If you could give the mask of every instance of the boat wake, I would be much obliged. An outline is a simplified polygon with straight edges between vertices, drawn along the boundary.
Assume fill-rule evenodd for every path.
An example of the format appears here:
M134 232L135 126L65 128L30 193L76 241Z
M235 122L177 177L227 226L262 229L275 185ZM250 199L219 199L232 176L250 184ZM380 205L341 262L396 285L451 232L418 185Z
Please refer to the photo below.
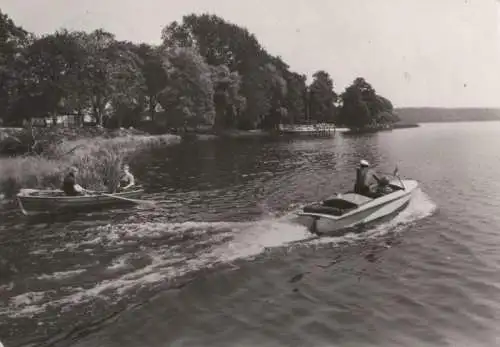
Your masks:
M30 254L32 258L42 262L52 261L52 265L47 268L59 269L51 273L37 273L27 280L30 288L42 288L43 290L16 293L24 287L21 282L13 281L0 287L11 296L7 306L0 307L0 318L16 318L31 317L49 310L65 310L98 299L103 300L108 304L122 300L128 293L157 284L166 285L194 272L241 259L259 255L268 248L279 247L287 242L306 238L308 234L304 228L270 219L256 222L230 223L221 222L217 223L190 222L180 223L137 223L109 225L83 231L80 239L68 242L55 248L48 243L44 249L39 247ZM70 256L77 260L73 265L59 270L67 261Z
M54 239L38 245L30 254L31 262L47 264L44 269L52 269L53 273L46 273L40 270L29 277L17 280L15 276L10 282L0 287L10 298L7 304L0 307L0 323L8 318L11 325L12 319L35 318L42 322L45 317L61 317L66 312L78 311L78 307L96 306L103 305L107 307L128 301L138 296L145 297L140 293L169 288L201 270L206 270L221 265L237 265L238 260L251 259L268 251L293 247L304 247L343 242L351 242L407 229L412 223L433 213L436 207L423 192L417 190L411 204L392 221L377 226L363 234L352 234L336 238L311 238L311 234L303 226L293 223L290 215L278 217L271 216L257 222L217 222L213 223L193 222L176 223L160 222L147 222L127 223L90 228L69 239L62 237L56 249ZM45 315L46 311L59 314Z

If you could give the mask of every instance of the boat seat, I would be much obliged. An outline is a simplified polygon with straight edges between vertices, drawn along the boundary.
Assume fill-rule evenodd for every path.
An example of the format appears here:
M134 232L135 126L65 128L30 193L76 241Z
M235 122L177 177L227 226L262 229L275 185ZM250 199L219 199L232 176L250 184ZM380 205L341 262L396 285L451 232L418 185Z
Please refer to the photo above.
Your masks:
M373 200L373 199L365 196L353 193L348 193L337 196L334 196L323 201L323 205L332 207L347 208L356 208L359 206L369 202Z
M345 194L342 194L340 198L342 199L350 202L357 205L358 206L369 202L373 200L372 198L362 195L354 193L349 193Z
M309 213L313 213L326 214L336 216L340 216L354 209L358 208L358 206L362 205L373 200L373 199L365 196L353 193L348 193L338 196L334 196L325 200L321 203L317 203L304 207L303 211Z
M315 204L304 207L303 211L309 213L313 213L326 214L330 215L339 216L345 213L346 211L347 210L335 207L326 206L321 204Z

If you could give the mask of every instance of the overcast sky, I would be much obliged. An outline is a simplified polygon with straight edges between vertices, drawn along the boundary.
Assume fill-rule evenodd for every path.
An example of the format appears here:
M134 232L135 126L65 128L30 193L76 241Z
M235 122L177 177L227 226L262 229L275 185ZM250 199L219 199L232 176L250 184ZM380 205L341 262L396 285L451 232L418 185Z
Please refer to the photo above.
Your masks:
M260 42L271 54L280 55L295 71L309 75L321 68L331 73L337 91L341 91L357 76L365 77L379 93L391 99L396 106L434 106L457 107L469 106L500 107L500 5L494 0L255 0L251 1L219 0L0 0L0 8L26 29L39 34L52 32L60 28L91 30L101 27L116 34L117 38L138 42L160 43L161 28L175 20L181 20L182 16L191 13L209 12L248 29L255 34Z

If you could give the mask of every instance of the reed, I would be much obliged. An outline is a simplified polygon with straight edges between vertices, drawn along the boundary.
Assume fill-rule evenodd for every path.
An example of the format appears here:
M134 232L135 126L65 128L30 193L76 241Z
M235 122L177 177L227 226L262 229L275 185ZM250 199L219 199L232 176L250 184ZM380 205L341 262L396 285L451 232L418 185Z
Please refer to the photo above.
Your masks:
M71 166L75 166L79 169L78 180L81 185L92 190L113 189L118 183L121 167L125 161L129 161L133 155L139 151L156 146L167 146L180 142L180 137L173 135L132 135L120 137L110 138L99 137L90 139L64 140L42 156L31 156L8 158L0 158L0 193L12 198L22 188L35 188L39 189L50 188L59 188L66 172Z

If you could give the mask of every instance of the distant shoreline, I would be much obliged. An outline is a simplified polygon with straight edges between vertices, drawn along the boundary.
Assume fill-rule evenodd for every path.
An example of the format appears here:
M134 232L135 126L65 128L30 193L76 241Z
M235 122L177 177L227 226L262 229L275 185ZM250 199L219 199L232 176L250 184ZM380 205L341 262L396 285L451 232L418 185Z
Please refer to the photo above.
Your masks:
M460 119L458 120L423 120L416 123L409 123L407 124L414 125L412 124L417 125L425 123L456 123L475 122L496 122L500 121L500 119ZM395 127L396 129L396 125L395 123Z
M393 125L393 129L397 129L412 128L420 127L421 126L417 123L396 123Z
M500 109L490 108L444 108L422 107L411 107L403 108L396 108L395 111L399 118L401 123L433 123L456 122L496 121L500 121Z

